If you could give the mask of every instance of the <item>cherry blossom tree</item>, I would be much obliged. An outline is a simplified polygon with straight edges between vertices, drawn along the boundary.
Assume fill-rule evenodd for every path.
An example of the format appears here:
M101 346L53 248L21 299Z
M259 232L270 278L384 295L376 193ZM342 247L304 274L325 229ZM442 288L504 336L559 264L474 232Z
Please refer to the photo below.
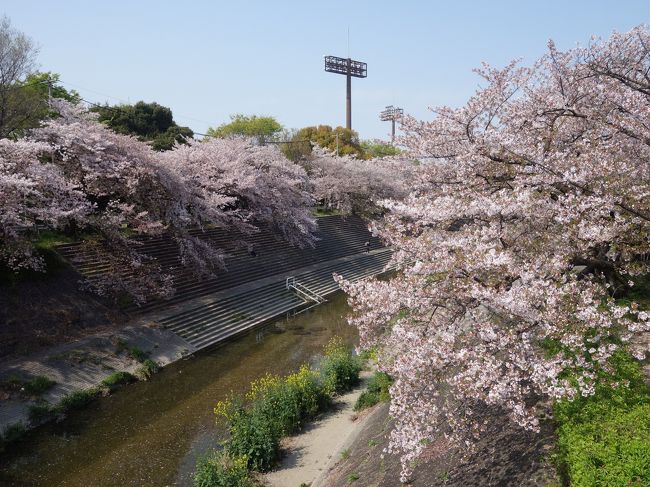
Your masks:
M16 270L26 268L43 270L43 260L32 248L30 237L37 223L45 224L53 228L61 228L72 219L84 219L92 209L82 193L65 178L59 167L53 164L41 161L42 155L48 152L49 147L45 144L22 140L15 142L8 139L0 139L0 210L0 259Z
M0 144L0 207L2 211L1 257L12 269L29 268L42 269L42 263L31 247L32 230L38 225L74 231L85 230L96 236L84 242L86 255L93 254L102 261L105 272L91 282L91 287L101 294L127 293L138 303L153 295L167 296L173 291L171 279L155 261L140 250L142 237L165 233L177 240L184 263L202 272L209 272L223 263L225 254L192 231L214 225L248 235L269 227L292 245L310 245L314 240L315 221L310 214L312 203L309 183L304 169L286 160L275 147L260 147L243 139L196 142L179 146L163 154L155 152L146 144L132 137L115 133L95 120L97 116L80 107L58 101L60 116L49 121L41 128L33 130L27 138L17 141L2 140Z
M551 41L547 53L530 68L514 62L500 70L484 65L478 72L486 83L462 108L437 108L433 122L405 118L403 144L427 162L419 166L410 194L404 201L383 201L389 215L373 228L396 250L393 261L401 271L393 280L343 283L356 313L352 321L360 330L361 348L379 347L381 368L395 377L390 410L396 421L389 449L402 455L403 480L408 478L413 460L442 432L453 445L470 445L486 426L475 419L479 403L501 407L521 426L536 431L541 400L592 394L599 371L608 370L610 356L640 333L650 332L650 315L634 304L620 304L614 298L634 283L634 276L648 272L648 262L638 257L649 250L650 206L650 35L644 26L627 33L614 35L608 40L592 39L591 44L561 53Z
M315 147L309 160L308 165L311 179L314 186L314 197L318 200L331 207L347 213L353 213L369 216L382 211L377 205L377 201L388 198L398 200L408 195L408 181L411 175L414 165L413 161L389 157L363 160L350 155L338 157L326 149Z

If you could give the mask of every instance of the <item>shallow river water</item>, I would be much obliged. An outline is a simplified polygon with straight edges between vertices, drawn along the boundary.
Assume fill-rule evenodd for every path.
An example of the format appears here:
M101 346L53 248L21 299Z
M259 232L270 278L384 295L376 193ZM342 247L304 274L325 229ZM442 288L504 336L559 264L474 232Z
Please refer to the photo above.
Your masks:
M42 428L0 459L0 485L25 486L139 486L191 485L191 474L197 456L210 449L222 434L215 425L214 405L232 392L243 392L252 380L268 372L287 375L304 363L313 362L331 337L339 335L351 343L356 341L356 331L346 324L347 305L343 293L338 293L326 304L287 320L283 320L210 351L169 366L150 380L128 386L108 397L97 400L85 410L73 413L63 422Z

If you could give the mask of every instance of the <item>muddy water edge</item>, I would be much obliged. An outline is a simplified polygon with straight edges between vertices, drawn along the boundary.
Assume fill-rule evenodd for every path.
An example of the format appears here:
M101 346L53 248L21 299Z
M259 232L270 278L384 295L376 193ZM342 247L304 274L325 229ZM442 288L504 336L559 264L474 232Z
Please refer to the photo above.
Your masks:
M357 332L345 322L349 310L344 293L337 293L326 304L287 320L282 320L214 349L168 366L149 381L128 386L110 396L93 402L87 409L73 413L63 421L40 428L0 458L0 485L23 486L98 486L191 486L191 474L197 457L214 446L223 433L215 426L214 405L232 392L240 393L246 390L250 382L268 372L283 375L297 370L302 364L316 362L325 344L336 334L352 344L357 342Z

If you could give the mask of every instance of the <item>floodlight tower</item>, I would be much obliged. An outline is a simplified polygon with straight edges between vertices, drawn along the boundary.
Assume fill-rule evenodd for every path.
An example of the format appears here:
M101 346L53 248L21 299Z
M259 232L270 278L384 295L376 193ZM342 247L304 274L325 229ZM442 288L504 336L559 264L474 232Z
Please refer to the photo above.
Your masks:
M403 109L396 107L390 106L386 106L385 110L380 113L380 121L392 121L391 139L391 143L394 143L395 133L395 122L403 117Z
M346 75L346 85L347 89L346 96L346 128L351 130L351 77L363 78L367 77L367 64L363 62L353 60L349 58L343 58L332 56L325 56L325 71L340 74Z

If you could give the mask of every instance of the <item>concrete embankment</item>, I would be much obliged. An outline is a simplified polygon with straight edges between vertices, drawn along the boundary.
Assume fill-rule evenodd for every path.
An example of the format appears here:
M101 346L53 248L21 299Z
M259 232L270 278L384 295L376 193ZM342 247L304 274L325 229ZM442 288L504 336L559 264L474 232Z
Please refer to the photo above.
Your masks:
M332 276L334 272L350 280L357 280L383 272L392 254L370 235L361 220L354 218L328 217L320 219L319 243L312 249L288 248L266 235L257 236L255 254L233 248L232 257L225 261L228 269L215 278L204 280L189 275L178 266L178 253L164 239L150 242L152 254L171 269L179 291L173 300L153 302L144 309L132 310L133 318L124 328L90 336L74 342L57 346L34 355L6 362L0 366L0 382L12 378L27 379L37 376L45 376L57 383L38 400L54 405L71 392L95 386L112 373L118 371L135 372L141 364L129 350L138 350L161 365L166 365L202 349L251 330L273 319L314 304L286 287L286 277L292 277L323 298L339 289ZM29 406L35 404L34 399L14 394L0 400L0 430L18 421L28 426ZM81 247L71 245L59 249L82 274L90 278L104 272L101 261L82 253ZM225 236L212 232L216 242L226 244Z

